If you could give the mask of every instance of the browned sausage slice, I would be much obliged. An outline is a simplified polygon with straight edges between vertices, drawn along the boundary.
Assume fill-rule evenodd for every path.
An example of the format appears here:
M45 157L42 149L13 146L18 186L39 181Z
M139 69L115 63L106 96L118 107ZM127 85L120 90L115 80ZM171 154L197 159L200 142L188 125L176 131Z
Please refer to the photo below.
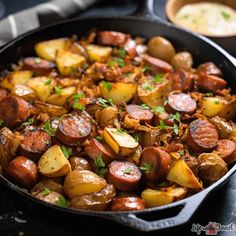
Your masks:
M202 64L197 68L196 73L198 74L203 72L209 75L217 76L218 77L222 77L222 73L220 69L213 63L212 62L209 62Z
M99 44L113 46L120 46L124 45L129 37L129 35L120 32L110 31L100 31L97 36L97 40Z
M218 134L216 129L215 126L208 121L206 120L197 119L190 123L187 136L186 141L189 147L194 151L199 153L202 152L209 152L214 149L217 144L218 140Z
M134 164L130 162L126 161L115 161L111 162L108 168L107 181L112 184L117 188L123 191L131 191L136 189L137 188L141 178L141 173L138 167Z
M92 128L90 123L87 119L80 115L76 114L69 114L64 116L62 120L60 122L56 131L56 136L58 140L65 144L70 145L78 145L78 142L83 141L90 133Z
M217 76L209 75L205 73L200 73L198 78L196 82L198 88L203 90L215 92L218 90L223 89L226 87L227 83L225 80L218 77Z
M5 89L1 89L0 87L0 101L9 95L9 92Z
M145 207L144 202L141 198L135 197L119 197L121 198L116 198L112 200L111 209L113 211L124 211L139 210L143 210Z
M1 106L0 113L0 119L3 120L8 128L14 128L21 124L23 122L25 122L30 115L30 108L29 110L30 104L25 101L24 99L12 96L9 96L0 101L0 108Z
M172 142L168 144L167 149L168 153L177 152L184 149L184 145L182 143L178 142Z
M160 72L163 73L171 72L173 70L172 66L168 63L162 60L152 57L148 55L144 55L143 58L144 62L149 66L150 66L150 68L153 74L160 73Z
M28 57L23 60L23 69L30 70L34 72L36 76L37 74L38 76L42 75L46 75L50 73L55 67L55 64L52 62L39 58L32 57Z
M170 165L171 159L168 153L160 148L156 147L146 147L142 152L140 160L140 167L143 171L145 179L152 182L157 182L155 183L161 182L165 179L169 169L170 169Z
M226 163L230 164L236 161L236 145L233 141L226 139L221 139L223 140L219 140L216 147L216 151L218 151L220 156Z
M6 170L6 174L10 179L14 181L18 184L24 187L28 188L34 185L36 182L38 178L38 170L37 166L34 162L27 158L23 156L18 156L10 162Z
M116 154L110 146L104 142L100 142L94 138L85 143L84 150L90 158L94 160L98 158L99 155L102 155L102 158L105 163L107 165L114 160L115 160L116 156Z
M152 111L147 109L143 109L143 108L137 105L133 104L126 106L126 109L130 117L137 120L149 123L150 124L152 120L153 116L153 112Z
M193 114L195 111L197 107L196 101L187 94L183 93L180 93L176 94L170 94L168 97L168 101L166 105L166 109L171 113L175 113L177 112L185 114Z
M45 131L39 128L37 128L30 130L26 130L22 135L23 138L19 147L19 151L20 155L25 156L33 160L33 161L37 161L41 156L46 149L51 145L51 136Z

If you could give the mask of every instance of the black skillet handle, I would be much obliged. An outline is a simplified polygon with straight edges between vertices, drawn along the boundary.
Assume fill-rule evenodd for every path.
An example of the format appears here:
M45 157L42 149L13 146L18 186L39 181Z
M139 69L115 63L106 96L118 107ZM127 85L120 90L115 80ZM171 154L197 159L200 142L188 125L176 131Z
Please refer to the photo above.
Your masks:
M205 198L207 196L208 192L203 191L187 199L182 203L181 204L175 206L179 206L179 213L175 216L176 212L174 210L173 212L174 216L167 218L152 221L146 220L144 218L148 219L148 214L152 213L152 219L154 214L158 215L158 210L151 211L146 213L129 213L119 214L111 216L109 216L109 219L127 226L134 229L145 232L147 232L164 229L178 226L188 222L193 215L197 209L201 204Z

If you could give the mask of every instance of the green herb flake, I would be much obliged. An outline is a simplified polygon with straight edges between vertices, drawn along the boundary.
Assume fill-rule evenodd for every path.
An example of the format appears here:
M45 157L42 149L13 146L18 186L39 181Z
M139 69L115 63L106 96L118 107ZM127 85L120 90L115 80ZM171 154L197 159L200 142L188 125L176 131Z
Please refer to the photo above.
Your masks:
M158 186L159 187L168 187L169 185L170 184L166 181L161 182Z
M109 61L108 64L109 67L114 67L112 66L116 65L116 61L112 60L113 61Z
M131 173L133 169L133 168L128 167L124 169L121 171L125 174L129 174L127 175L131 174Z
M143 164L144 165L140 167L140 170L145 171L146 175L147 173L148 175L153 167L153 164L148 162L145 162L144 160Z
M117 51L120 57L125 57L126 55L126 51L123 49L118 49Z
M52 81L53 80L49 79L45 81L44 84L46 85L50 85Z
M181 150L178 152L180 156L184 156L185 152L184 150Z
M125 132L125 131L119 128L117 128L117 131L118 133L123 135Z
M68 159L69 157L72 153L72 148L63 146L61 146L61 149L65 157Z
M156 127L159 128L161 130L163 130L167 128L171 128L168 126L166 126L163 120L160 120L160 122L159 126Z
M214 102L216 104L220 104L220 100L219 99L215 99Z
M54 89L56 94L60 95L62 92L62 86L56 86Z
M21 124L23 125L20 126L26 127L26 126L34 124L34 120L35 122L34 118L29 118L28 120Z
M47 120L44 125L44 128L43 129L51 136L55 136L55 128L54 130L51 126L50 120Z
M114 58L117 63L120 67L125 67L125 63L123 59L121 58Z
M86 96L82 93L76 93L78 94L74 94L73 97L74 100L78 100L85 97Z
M113 106L114 105L112 99L111 98L107 100L100 97L99 99L98 97L98 102L104 107L106 108L107 107L110 105Z
M165 80L163 80L164 74L163 73L159 73L157 74L156 74L152 81L155 83L161 83Z
M75 102L73 105L73 109L81 111L85 110L85 106L79 102Z
M152 69L148 66L145 66L140 70L145 73L146 72L150 71Z
M0 119L0 126L2 126L4 122L4 120Z
M98 141L102 141L103 139L103 137L101 136L97 136L95 137Z
M180 134L179 133L179 128L175 123L173 129L173 130L176 135Z
M34 60L36 64L37 64L41 63L41 59L37 57L34 59Z
M148 105L144 104L139 105L140 107L146 110L149 110L150 109Z
M96 168L96 172L100 177L104 177L105 173L106 175L107 169L105 168L105 164L102 158L102 153L100 153L98 157L94 160L94 163Z
M57 202L56 201L56 205L63 207L67 207L69 204L68 200L63 197L64 196L59 196L59 198Z
M45 196L49 195L51 192L51 190L47 188L44 188L42 192L42 195Z
M167 118L172 119L180 123L181 121L181 117L179 113L178 112L175 114L171 114L167 116L169 117Z
M124 74L125 77L128 77L134 74L131 72L127 72L125 73Z
M165 112L165 108L162 106L157 106L153 108L153 112L160 114L164 113Z
M78 71L79 70L75 67L71 67L71 75L77 75Z
M207 93L205 93L205 96L209 97L213 96L213 93L211 92Z
M110 92L112 90L112 86L110 82L107 82L103 80L104 81L101 81L103 87L104 87Z
M221 15L224 19L226 21L228 21L231 17L229 13L223 11L222 10Z
M143 85L143 89L146 90L152 91L153 89L154 88L150 85Z
M132 136L135 140L135 141L139 142L140 140L140 136L142 136L138 133L134 133Z

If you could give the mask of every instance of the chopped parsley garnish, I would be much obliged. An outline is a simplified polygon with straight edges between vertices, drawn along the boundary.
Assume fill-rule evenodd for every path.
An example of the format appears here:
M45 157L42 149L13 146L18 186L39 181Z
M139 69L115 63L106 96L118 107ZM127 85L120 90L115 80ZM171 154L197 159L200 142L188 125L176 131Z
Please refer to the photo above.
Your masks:
M28 120L23 123L22 124L21 126L25 127L29 125L32 125L34 122L35 121L34 118L29 118Z
M96 168L96 172L100 177L104 177L104 176L107 171L106 167L105 169L105 164L102 158L102 153L100 153L98 157L94 160L94 163Z
M42 192L43 196L46 196L50 194L51 192L51 190L47 188L44 188Z
M224 20L228 21L230 18L231 17L230 14L229 14L226 12L222 11L221 14L221 15L224 19Z
M85 110L85 106L79 102L75 102L73 105L73 109L81 111Z
M156 74L152 81L155 83L161 83L165 80L163 80L164 74L163 73L159 73L157 74Z
M86 96L82 93L76 93L78 94L74 94L73 97L74 100L78 100L85 97Z
M134 73L130 72L127 72L123 74L125 75L123 76L128 77L130 76Z
M56 94L60 95L62 92L62 86L56 86L54 89Z
M36 64L37 64L41 63L41 59L37 57L34 59L34 60Z
M131 173L133 169L133 168L128 167L126 168L121 171L125 174L131 174Z
M125 132L125 131L119 128L117 128L117 132L120 134L124 134Z
M212 92L208 92L210 93L206 93L205 96L209 97L214 95L213 94Z
M121 58L114 58L117 63L120 67L125 67L125 63L123 59Z
M123 49L118 49L117 51L120 57L125 57L126 55L126 51Z
M4 120L0 119L0 126L2 126L4 122Z
M74 67L71 67L71 73L72 75L76 75L78 73L78 69Z
M69 201L62 196L59 196L59 198L57 202L56 201L56 205L63 207L67 207L69 203L67 202Z
M68 159L69 157L72 153L72 148L63 146L61 146L61 149L65 157Z
M150 85L145 84L144 86L143 84L143 89L145 90L149 90L149 91L153 90L153 87Z
M179 133L179 129L178 125L174 124L173 130L176 135L180 134Z
M44 84L46 85L50 85L52 81L53 80L49 79L45 81Z
M184 150L181 150L178 152L180 156L184 156L185 152Z
M147 72L151 70L149 66L145 66L140 70L143 72Z
M160 120L160 122L159 126L156 127L159 128L161 130L167 129L168 128L172 128L169 126L165 125L164 121L162 120Z
M132 135L134 139L138 142L140 141L140 138L141 134L137 133L136 133Z
M112 66L116 65L116 61L112 60L114 61L109 61L108 64L109 67L114 67Z
M114 105L111 98L107 100L100 97L99 99L98 97L98 101L103 107L107 107L111 105L112 107Z
M138 105L142 108L148 110L150 109L148 105L144 104L140 104L142 105Z
M153 164L148 162L145 162L144 160L143 164L144 165L140 167L140 170L145 171L146 175L147 173L148 175L153 167Z
M214 102L216 104L220 104L220 103L219 99L215 99Z
M101 136L97 136L95 137L98 141L102 141L103 139L103 137Z
M54 130L51 126L50 120L47 120L44 125L44 128L43 129L51 136L55 136L55 128Z
M103 87L104 87L110 92L112 90L112 86L110 82L107 82L103 80L104 81L101 81Z
M155 112L159 114L163 114L161 113L165 112L165 108L162 106L157 106L153 108L153 112Z
M167 116L169 117L167 118L172 119L180 123L181 122L180 118L181 118L180 114L178 112L175 114L171 114Z

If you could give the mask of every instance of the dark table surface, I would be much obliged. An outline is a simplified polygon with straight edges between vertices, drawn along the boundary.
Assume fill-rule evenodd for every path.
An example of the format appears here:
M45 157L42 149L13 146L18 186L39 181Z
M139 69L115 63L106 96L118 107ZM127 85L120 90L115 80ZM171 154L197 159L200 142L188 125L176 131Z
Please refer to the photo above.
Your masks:
M130 229L113 222L104 221L98 218L93 220L81 218L74 218L72 219L55 214L50 214L27 208L18 196L4 186L0 186L0 236L13 236L17 235L44 236L51 235L66 236L85 235L83 236L106 235L143 235L145 234ZM177 228L161 231L149 233L144 233L151 235L198 235L195 233L191 233L192 223L204 226L211 222L217 222L221 224L228 224L233 223L235 226L235 231L231 232L218 232L218 235L227 236L236 235L236 172L226 184L223 188L219 189L206 199L199 209L194 215L190 222L183 226ZM137 5L135 1L128 0L124 1L107 1L94 7L83 13L83 15L105 15L128 15L135 11ZM5 11L3 16L38 3L45 2L47 0L21 0L20 7L17 1L2 0L5 7ZM166 20L164 9L165 0L157 0L155 6L157 14L163 19ZM203 231L201 235L206 235Z

